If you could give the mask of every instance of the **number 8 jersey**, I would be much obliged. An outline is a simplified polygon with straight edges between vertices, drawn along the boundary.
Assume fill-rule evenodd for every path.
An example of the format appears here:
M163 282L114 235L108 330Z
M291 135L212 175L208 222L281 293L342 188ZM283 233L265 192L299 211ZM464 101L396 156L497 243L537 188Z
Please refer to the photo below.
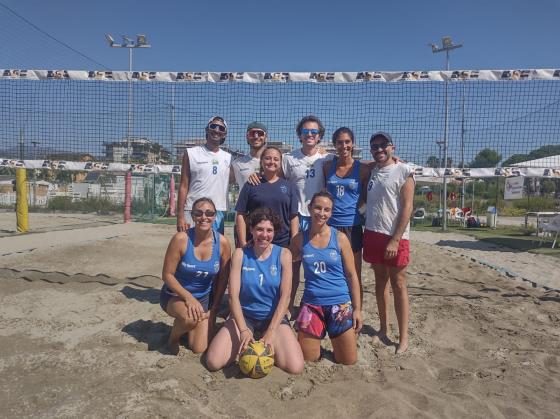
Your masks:
M305 287L302 299L302 303L321 306L328 305L343 304L351 300L348 285L343 266L342 256L338 242L337 230L330 226L330 237L328 245L324 248L317 248L312 245L309 238L309 229L303 232L302 262L304 269Z

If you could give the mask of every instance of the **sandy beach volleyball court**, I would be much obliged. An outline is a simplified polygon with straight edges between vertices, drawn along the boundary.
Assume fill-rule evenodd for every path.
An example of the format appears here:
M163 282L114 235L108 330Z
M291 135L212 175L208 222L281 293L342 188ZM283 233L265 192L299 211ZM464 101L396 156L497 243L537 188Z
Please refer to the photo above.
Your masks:
M165 344L172 320L159 308L160 277L164 253L175 226L132 223L125 225L116 217L30 215L34 233L14 237L15 214L0 213L0 404L2 417L240 417L434 417L555 418L560 410L560 292L531 285L521 277L556 289L560 288L560 259L494 248L464 236L414 232L411 265L408 270L411 303L410 350L402 356L394 356L394 347L370 345L377 321L372 270L364 269L364 329L359 338L359 362L351 367L334 364L328 349L320 362L307 364L303 375L293 377L277 369L261 381L242 378L236 365L216 374L206 371L199 357L183 349L178 357L165 354ZM489 264L519 274L516 279L475 261L483 259ZM390 310L393 334L397 329L394 314Z

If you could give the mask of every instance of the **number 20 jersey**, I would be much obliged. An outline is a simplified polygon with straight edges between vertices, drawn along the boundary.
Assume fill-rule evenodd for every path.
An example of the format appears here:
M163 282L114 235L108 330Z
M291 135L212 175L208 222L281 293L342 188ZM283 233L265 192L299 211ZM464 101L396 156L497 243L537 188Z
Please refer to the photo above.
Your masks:
M317 248L312 245L309 238L309 230L303 231L302 264L304 269L305 287L302 299L303 303L322 306L327 305L343 304L351 300L348 285L343 266L342 256L338 242L337 231L334 227L329 227L331 231L328 245L324 248Z

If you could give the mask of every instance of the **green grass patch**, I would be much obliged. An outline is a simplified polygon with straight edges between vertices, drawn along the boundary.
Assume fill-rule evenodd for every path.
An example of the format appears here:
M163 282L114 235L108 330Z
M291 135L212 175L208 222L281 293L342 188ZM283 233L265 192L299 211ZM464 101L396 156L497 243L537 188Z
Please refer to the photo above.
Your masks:
M449 224L447 232L453 232L467 235L475 238L478 240L483 241L521 251L538 254L544 254L560 258L560 252L559 243L553 250L551 247L552 242L549 237L544 241L542 246L539 246L541 238L534 235L534 230L513 226L500 226L496 229L484 228L466 228L459 225ZM433 227L425 225L417 225L411 228L416 231L429 231L437 233L446 234L440 227Z

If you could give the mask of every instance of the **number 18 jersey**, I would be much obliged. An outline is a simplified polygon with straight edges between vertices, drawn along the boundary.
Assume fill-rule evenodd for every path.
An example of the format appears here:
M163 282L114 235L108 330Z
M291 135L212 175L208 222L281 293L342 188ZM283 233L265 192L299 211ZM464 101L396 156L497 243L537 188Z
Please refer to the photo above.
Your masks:
M328 245L324 248L319 249L312 245L309 238L309 230L303 231L302 265L304 269L305 287L302 299L303 303L322 306L327 305L343 304L351 300L347 281L343 266L342 256L338 242L337 231L334 227L330 227L330 237Z

